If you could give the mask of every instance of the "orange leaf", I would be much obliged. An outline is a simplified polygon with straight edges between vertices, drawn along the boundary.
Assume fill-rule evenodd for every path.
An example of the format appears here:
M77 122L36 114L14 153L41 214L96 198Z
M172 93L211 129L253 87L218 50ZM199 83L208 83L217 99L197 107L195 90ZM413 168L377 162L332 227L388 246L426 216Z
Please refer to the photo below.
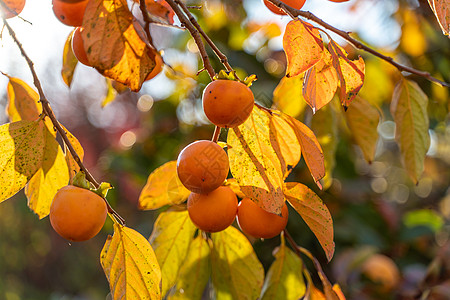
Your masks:
M323 55L323 42L318 30L310 24L299 19L291 21L287 24L283 39L283 47L286 53L287 59L287 69L286 76L291 77L299 75L307 70L320 61Z
M283 115L284 118L291 127L293 128L301 147L303 156L312 176L316 183L321 189L320 183L317 182L325 176L325 171L324 158L322 149L313 132L307 126L296 119L287 115Z
M77 66L78 60L74 54L72 48L72 40L74 29L69 35L66 40L63 51L63 60L61 74L62 77L67 86L70 87L71 85L75 70L76 66Z
M439 24L443 32L446 36L450 37L450 0L428 0L430 6L437 18Z
M128 86L133 91L139 91L148 74L152 71L155 66L155 59L156 51L150 45L146 39L143 29L135 19L128 8L126 0L91 0L87 5L83 21L83 27L85 28L82 33L85 49L90 63L103 75Z
M333 66L333 59L328 50L324 49L322 59L305 73L306 74L303 86L303 95L305 100L312 109L314 113L325 105L331 101L337 89L338 83L338 77L335 69Z
M346 51L340 46L332 40L331 40L328 46L328 48L333 58L333 64L337 72L339 78L340 84L340 98L341 104L344 106L345 110L356 96L362 87L364 82L365 72L365 64L363 59L359 56L358 60L353 61L348 59Z
M174 12L170 6L166 1L162 0L145 0L146 7L148 12L153 20L151 21L159 22L159 23L172 25L174 22ZM138 3L139 3L139 0L133 0Z
M306 186L302 184L293 182L290 182L285 184L284 194L287 200L300 215L315 235L319 241L326 254L328 261L330 261L334 253L335 247L333 239L334 233L333 226L333 222L329 211L320 198L311 190Z
M42 111L42 105L38 103L39 99L38 93L27 84L20 79L8 76L9 80L7 88L8 98L8 102L7 113L12 123L22 120L27 120L32 121L38 119L40 114Z

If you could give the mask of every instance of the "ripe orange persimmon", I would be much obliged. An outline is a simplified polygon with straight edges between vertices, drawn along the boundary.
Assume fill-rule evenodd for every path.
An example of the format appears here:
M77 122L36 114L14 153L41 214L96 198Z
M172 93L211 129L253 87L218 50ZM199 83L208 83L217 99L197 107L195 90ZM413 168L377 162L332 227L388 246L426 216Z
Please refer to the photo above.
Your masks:
M288 219L288 209L286 203L283 205L280 216L268 212L261 208L249 198L243 198L238 205L237 220L242 231L247 234L256 238L271 238L277 236L286 226Z
M281 15L286 15L286 13L281 9L267 0L263 0L263 2L269 10L276 14ZM282 2L291 7L297 9L301 9L303 6L306 0L284 0L280 2Z
M83 18L86 7L89 0L84 0L77 2L70 2L63 0L52 0L53 8L56 17L65 25L77 27L82 25Z
M253 109L254 101L254 97L252 91L243 83L236 81L218 79L220 80L215 80L208 84L203 93L203 109L208 119L214 124L220 127L227 128L232 128L244 123L251 113Z
M81 33L84 29L81 27L77 27L73 34L72 39L72 49L74 54L78 60L78 61L87 66L91 66L91 64L90 64L84 47L84 43L82 38Z
M185 147L179 154L177 162L177 171L179 179L186 188L195 193L207 193L212 191L219 187L225 180L229 171L229 165L228 156L222 148L214 142L206 140L201 140L192 143Z
M6 19L14 17L21 13L25 5L25 0L3 0L3 2L0 2L0 11L1 13L4 17Z
M201 230L209 232L216 232L224 230L233 223L236 215L238 202L235 193L228 187L222 186L207 194L203 194L191 193L188 199L187 206L190 218L195 225Z
M89 190L74 186L69 185L59 189L54 198L50 210L50 222L55 231L64 238L71 241L84 241L92 238L100 231L104 224L107 214L107 207L105 201L100 196Z
M153 78L161 72L163 67L163 61L162 57L158 54L156 55L155 56L155 66L152 71L148 74L145 80L146 81L147 81Z

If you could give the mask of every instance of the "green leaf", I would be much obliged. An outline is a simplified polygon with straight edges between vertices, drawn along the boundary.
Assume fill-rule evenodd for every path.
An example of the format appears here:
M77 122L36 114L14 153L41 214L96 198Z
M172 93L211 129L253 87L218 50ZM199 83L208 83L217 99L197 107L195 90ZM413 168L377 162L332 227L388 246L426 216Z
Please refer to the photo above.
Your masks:
M71 85L75 70L76 66L77 66L78 60L74 54L72 48L72 39L75 28L69 35L66 40L63 51L63 59L61 73L63 80L68 87L72 86Z
M187 256L179 272L175 290L172 294L168 296L168 300L189 300L202 299L202 295L211 275L210 245L200 234L191 242Z
M35 121L29 121L25 120L6 124L0 126L0 143L1 147L0 156L0 187L0 202L1 202L11 197L24 187L41 166L43 158L45 143L43 127L45 126L41 120Z
M333 239L334 236L333 223L329 210L322 201L313 191L303 184L292 182L288 182L284 192L287 200L300 215L315 235L324 250L329 262L334 255L335 245Z
M191 192L184 187L178 177L176 167L177 161L170 161L156 169L149 175L147 182L140 194L139 201L139 209L146 210L156 209L166 205L173 205L181 203L185 201Z
M245 236L240 231L234 227L231 226L223 231L212 234L213 248L211 253L212 267L212 278L217 300L229 299L236 300L247 299L252 300L258 298L264 281L264 270L255 253L252 246Z
M39 94L26 83L20 79L11 77L8 76L9 80L7 88L8 96L8 102L7 113L11 122L16 122L22 120L27 120L32 121L37 120L42 112L42 105L38 103L39 99Z
M46 126L44 130L45 145L42 164L38 171L36 172L27 185L25 189L25 194L28 199L28 205L39 217L41 219L45 217L49 214L51 204L56 193L59 189L65 186L69 183L69 173L66 161L65 160L63 151L53 135Z
M301 298L305 295L306 289L305 283L303 277L303 262L296 254L285 245L284 238L282 238L282 243L275 253L275 260L272 264L266 276L264 285L261 294L261 300L277 299L296 300Z
M124 227L118 224L114 224L114 236L109 236L101 252L100 261L106 276L109 282L111 291L111 297L113 300L128 299L161 299L160 289L161 272L156 258L152 248L148 241L138 232L130 228Z
M165 212L160 214L155 222L153 231L149 239L152 244L162 272L162 286L161 293L163 297L176 282L179 271L182 266L188 252L189 246L193 238L196 228L190 219L187 211L174 211L170 212Z
M380 118L380 114L376 108L371 105L368 101L358 96L357 96L348 109L345 114L346 120L352 136L357 145L361 148L363 154L366 161L370 163L374 160L377 140L378 140L378 132L377 130Z
M428 209L422 209L409 212L403 217L404 224L408 227L425 226L429 228L434 232L438 231L444 226L444 221L442 217L436 212L432 210Z
M425 155L430 145L430 137L428 132L429 126L429 122L427 110L428 99L426 95L415 82L403 79L395 86L393 97L391 104L391 113L396 124L396 140L399 146L405 167L412 180L416 183L423 172Z

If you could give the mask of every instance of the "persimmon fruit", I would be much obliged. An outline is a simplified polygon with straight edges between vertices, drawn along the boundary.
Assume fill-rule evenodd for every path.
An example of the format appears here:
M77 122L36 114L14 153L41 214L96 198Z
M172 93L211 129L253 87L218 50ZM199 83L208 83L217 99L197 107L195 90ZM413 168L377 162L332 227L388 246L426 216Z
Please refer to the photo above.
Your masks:
M201 140L192 143L185 147L179 154L177 162L177 173L180 180L186 188L195 193L208 193L219 187L225 180L229 171L229 165L228 156L222 148L214 142L206 140Z
M301 9L306 1L307 0L284 0L280 2L282 2L287 5L293 8L297 9ZM286 13L281 9L269 1L267 0L263 0L263 2L268 9L274 13L280 15L286 15Z
M25 0L3 0L2 4L0 1L0 10L5 19L8 19L16 16L21 13L25 5Z
M218 232L224 230L233 223L236 215L238 202L235 194L229 187L221 186L220 187L206 194L191 193L188 198L187 207L190 218L195 225L200 229L207 232Z
M266 239L276 237L286 227L288 219L288 209L285 202L281 211L281 216L268 212L261 208L253 201L249 198L243 198L238 205L237 221L242 231L247 234L256 238L264 238Z
M213 81L204 89L202 102L204 111L208 119L215 125L224 128L232 128L244 123L251 113L253 109L254 101L254 97L252 91L244 84L238 81L218 79Z
M84 47L84 43L81 34L83 30L83 28L81 27L77 27L74 32L72 38L72 49L75 56L78 60L80 62L85 65L90 66L92 65L90 64Z
M57 233L64 238L71 241L84 241L90 239L99 233L105 222L107 214L107 207L103 198L91 191L75 186L69 185L59 189L54 198L50 210L50 221L52 226Z
M65 25L77 27L82 25L83 18L85 10L89 0L84 0L76 2L70 2L63 0L52 0L53 10L56 17Z

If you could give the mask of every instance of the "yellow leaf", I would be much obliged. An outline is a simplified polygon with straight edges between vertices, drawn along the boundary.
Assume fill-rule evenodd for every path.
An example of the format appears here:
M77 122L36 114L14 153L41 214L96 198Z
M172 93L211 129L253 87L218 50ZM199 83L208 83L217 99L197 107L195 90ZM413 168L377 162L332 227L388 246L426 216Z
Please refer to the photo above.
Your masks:
M320 198L311 190L306 186L302 184L293 182L286 183L284 194L287 200L300 215L312 231L314 233L326 254L328 261L330 261L334 254L335 246L333 239L334 235L333 222L329 211Z
M8 76L9 80L7 89L8 95L8 102L7 113L11 122L16 122L22 120L27 120L32 121L38 119L42 111L42 105L38 103L39 99L38 93L22 80L17 78L9 77Z
M164 297L168 290L173 287L176 282L179 271L182 266L188 252L189 246L193 239L196 228L190 219L187 211L174 211L170 212L164 212L159 215L154 225L154 228L149 240L153 247L162 272L162 284L161 295Z
M102 250L100 257L100 261L106 276L109 282L111 291L111 297L113 300L128 299L161 299L160 289L161 273L159 266L152 248L148 241L140 234L136 231L130 228L124 227L118 224L114 224L114 236L109 236Z
M301 150L300 143L294 130L286 120L282 117L282 113L278 111L273 111L270 120L270 134L271 142L273 149L274 149L281 164L281 167L284 175L283 180L287 177L292 169L297 165L300 160L301 156Z
M339 300L346 300L345 296L342 291L339 285L339 284L335 283L337 284L334 284L332 288L336 295L338 296Z
M395 87L390 110L396 124L396 140L399 146L405 167L412 180L416 183L424 170L424 159L430 145L429 126L429 122L427 110L428 100L426 95L415 82L403 79Z
M237 179L232 178L228 178L223 185L230 187L236 195L237 197L241 198L245 198L245 194L241 191L240 187L236 180Z
M286 27L283 39L283 47L286 53L287 61L286 77L293 77L301 74L320 61L323 55L323 42L318 30L310 24L299 19L290 21Z
M363 59L359 55L358 60L351 61L347 56L347 52L340 46L332 40L331 40L328 47L333 59L333 64L337 72L340 83L340 100L345 109L347 108L356 96L363 85L365 76L365 64Z
M212 280L216 294L216 300L225 300L258 299L264 280L264 270L255 253L252 246L245 236L240 231L234 227L231 226L223 231L212 234L213 247L211 252L212 270Z
M416 57L423 56L427 49L427 41L423 32L421 28L421 21L418 17L413 10L406 10L402 13L403 17L402 33L400 43L403 51L409 55Z
M443 32L446 36L450 37L450 1L448 0L428 0L430 6L434 13Z
M338 83L338 77L335 69L333 65L333 59L328 50L324 49L322 59L306 72L303 88L303 95L306 102L312 109L314 113L325 105L331 101L337 89Z
M205 288L209 280L211 273L210 250L210 244L199 234L191 243L186 259L181 267L174 292L168 296L168 300L190 300L201 299Z
M273 104L276 108L285 113L293 117L296 117L302 113L306 107L306 103L303 97L302 88L304 76L297 76L295 77L283 77L275 89L273 93Z
M334 109L334 104L338 102L331 102L330 104L319 111L314 115L311 124L311 128L315 135L323 151L325 166L325 175L322 179L321 182L325 190L331 186L333 177L332 175L336 163L335 156L339 139L337 129L338 125L336 113Z
M306 288L302 273L303 263L301 259L291 250L285 245L284 238L281 238L282 242L274 255L275 259L267 273L261 295L261 300L274 299L284 299L288 300L290 299L294 300L301 299L305 294Z
M108 104L114 101L116 97L117 93L116 89L113 87L112 82L110 79L106 78L107 89L107 93L101 104L102 107L104 107Z
M63 59L61 73L63 80L68 87L72 86L71 85L75 70L76 66L77 66L78 60L74 54L72 48L72 40L73 32L76 30L74 29L69 35L66 40L63 51Z
M378 138L378 133L377 129L379 123L380 115L377 109L371 105L368 101L358 96L357 96L345 114L346 119L353 138L358 146L360 147L365 158L369 163L373 161L375 155L376 145Z
M35 173L25 188L25 194L28 199L28 205L39 217L41 219L45 217L49 214L52 201L54 196L59 189L65 186L69 183L69 176L67 164L64 157L64 154L60 146L51 132L45 126L44 130L45 146L41 168Z
M82 36L89 61L101 74L118 82L126 85L133 91L139 91L148 74L152 71L155 66L155 60L156 50L152 49L145 37L145 33L128 8L126 0L93 0L88 2L83 20L83 27Z
M153 171L149 176L146 184L141 192L139 199L139 209L146 210L156 209L166 205L173 205L181 203L186 200L190 193L182 184L178 177L176 169L176 161L170 161Z
M282 115L287 122L293 129L295 133L300 144L302 150L302 154L314 180L315 180L318 185L319 180L325 176L324 158L322 149L316 137L312 131L307 126L296 119L291 117L287 115Z
M228 136L227 140L230 165L230 171L239 184L243 193L254 201L261 207L267 211L279 214L284 203L284 199L282 191L284 173L277 154L273 147L270 129L270 114L255 106L252 113L248 119L241 125L228 131Z
M44 147L45 143L43 129L43 124L40 120L36 121L31 121L26 120L5 124L0 127L0 143L1 147L0 156L0 187L0 202L4 201L15 194L26 185L26 184L41 166L44 152Z
M76 173L80 171L80 167L79 166L76 162L69 150L67 145L65 145L65 158L68 168L69 175L70 179L71 180ZM81 145L77 138L61 124L60 124L63 128L70 142L81 161L82 162L83 162L84 154L84 150Z

